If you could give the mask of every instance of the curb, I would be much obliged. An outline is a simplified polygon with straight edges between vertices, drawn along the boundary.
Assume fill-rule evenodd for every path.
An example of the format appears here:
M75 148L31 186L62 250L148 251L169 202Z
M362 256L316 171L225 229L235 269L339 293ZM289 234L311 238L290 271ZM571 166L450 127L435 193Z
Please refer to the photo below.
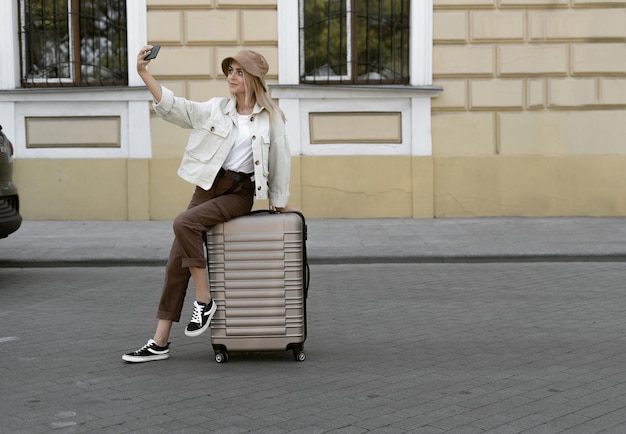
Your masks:
M311 265L373 264L404 264L479 263L560 263L583 262L626 262L626 254L523 254L519 255L452 255L430 256L409 255L401 256L343 256L309 257L307 262ZM0 268L53 268L76 267L160 267L166 265L166 259L108 258L26 260L19 259L11 260L0 260Z

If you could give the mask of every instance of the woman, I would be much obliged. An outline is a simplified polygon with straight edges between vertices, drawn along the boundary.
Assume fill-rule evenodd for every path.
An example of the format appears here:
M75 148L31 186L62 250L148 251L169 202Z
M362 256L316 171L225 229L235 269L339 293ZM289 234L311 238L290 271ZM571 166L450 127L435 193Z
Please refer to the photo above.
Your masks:
M126 362L141 362L167 359L169 355L169 336L173 321L179 322L189 278L193 278L196 289L196 299L191 319L185 330L187 336L198 336L207 330L217 306L211 298L202 241L202 233L221 223L250 212L255 198L269 199L270 206L280 212L299 211L288 206L290 170L290 154L286 135L284 114L269 97L264 78L268 70L267 60L261 55L251 50L244 50L222 61L222 70L227 77L231 98L215 98L199 103L176 97L170 90L161 86L147 70L150 60L144 60L153 46L147 45L139 53L137 59L137 72L153 95L155 112L165 120L192 130L178 173L183 179L197 185L187 210L176 218L173 225L175 237L166 268L165 280L157 315L158 321L154 336L141 349L121 356Z

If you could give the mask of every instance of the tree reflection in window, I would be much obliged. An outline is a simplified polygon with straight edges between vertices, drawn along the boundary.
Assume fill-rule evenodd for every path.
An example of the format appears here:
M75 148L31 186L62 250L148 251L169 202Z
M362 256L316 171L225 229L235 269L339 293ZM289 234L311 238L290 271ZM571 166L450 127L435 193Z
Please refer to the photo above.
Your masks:
M301 57L300 82L369 84L378 83L405 84L409 82L409 42L410 0L300 0L300 37Z

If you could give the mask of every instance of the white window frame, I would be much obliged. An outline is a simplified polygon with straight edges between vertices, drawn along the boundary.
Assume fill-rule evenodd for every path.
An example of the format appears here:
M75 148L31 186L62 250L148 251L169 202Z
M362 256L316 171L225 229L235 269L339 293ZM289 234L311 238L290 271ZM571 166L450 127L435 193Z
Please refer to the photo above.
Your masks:
M433 40L432 36L433 22L433 0L411 0L410 9L410 49L411 53L410 64L410 86L432 86L432 54ZM299 29L300 19L299 0L278 0L277 4L278 10L278 38L279 60L279 84L299 84L300 64L300 33ZM295 63L293 59L299 59Z
M270 86L272 97L277 98L288 119L287 130L293 155L399 155L432 156L431 109L431 98L438 96L442 88L432 85L433 15L433 0L410 0L410 85L346 85L300 84L300 13L299 2L295 0L277 0L278 30L278 85ZM401 144L341 144L311 145L309 134L309 112L334 112L346 109L367 111L381 104L389 110L402 112L403 140Z
M21 158L151 158L152 152L150 129L150 113L148 101L152 99L136 70L136 53L147 43L147 0L126 0L127 22L128 70L128 87L105 86L64 89L58 88L21 88L20 70L18 1L2 1L0 3L0 75L0 117L4 131L13 139L16 155ZM122 128L120 148L111 149L93 148L72 149L68 148L44 149L27 149L25 143L26 137L24 117L34 115L52 114L56 116L120 115ZM47 107L49 111L42 111L42 107ZM71 102L67 102L71 92Z

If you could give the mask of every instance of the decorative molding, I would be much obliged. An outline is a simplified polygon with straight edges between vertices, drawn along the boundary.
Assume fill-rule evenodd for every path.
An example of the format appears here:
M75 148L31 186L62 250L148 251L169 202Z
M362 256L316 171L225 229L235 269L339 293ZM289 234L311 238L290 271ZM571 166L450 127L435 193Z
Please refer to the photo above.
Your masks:
M26 140L26 148L94 148L103 147L120 148L121 121L119 116L75 116L71 117L53 116L30 116L25 118Z
M402 144L402 112L347 112L309 112L310 141L312 145L333 143L376 144Z
M15 153L21 158L150 158L152 153L150 129L149 91L145 88L117 88L111 89L92 89L80 88L62 89L56 88L0 91L0 113L10 113L14 128L11 133L14 138ZM52 115L59 117L71 118L82 116L94 116L103 117L116 116L120 118L120 147L113 148L26 148L26 118L35 117L48 117Z

